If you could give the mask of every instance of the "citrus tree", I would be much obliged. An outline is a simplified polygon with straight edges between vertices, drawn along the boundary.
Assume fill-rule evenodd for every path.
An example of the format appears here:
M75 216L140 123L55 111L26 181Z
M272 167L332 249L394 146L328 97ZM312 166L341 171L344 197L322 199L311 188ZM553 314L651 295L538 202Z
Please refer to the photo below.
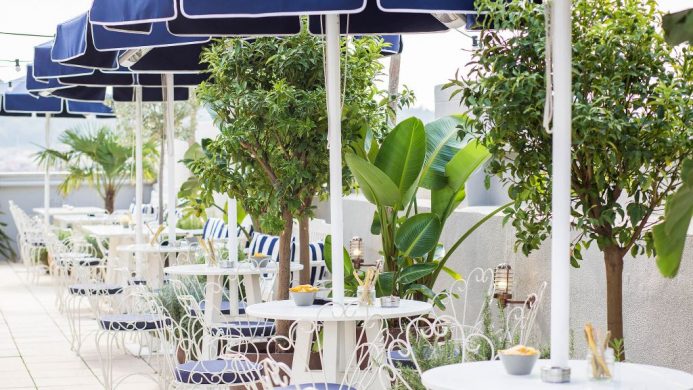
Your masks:
M272 212L280 222L279 267L277 277L277 298L288 299L289 272L293 218L298 217L301 222L302 237L307 238L308 217L312 214L314 197L326 195L329 170L327 139L326 97L323 56L323 40L304 31L298 35L281 38L234 39L218 40L202 54L202 61L208 65L210 79L198 88L198 97L213 113L221 134L214 140L206 141L203 147L211 157L212 165L198 171L201 182L216 181L222 192L248 199L252 192L265 209ZM349 43L342 41L342 50L345 66L342 127L342 137L345 148L359 148L368 134L378 133L385 125L387 106L375 99L379 92L374 85L375 78L380 74L382 66L378 61L383 42L377 38L362 38ZM309 278L307 239L301 241L304 266L303 281ZM250 213L259 209L244 202ZM350 171L345 170L345 185Z
M652 254L653 244L648 233L666 198L680 186L682 162L693 153L692 55L689 50L675 51L665 42L657 21L660 17L654 0L574 0L573 5L573 59L572 224L577 233L573 241L571 263L579 268L583 250L594 242L603 254L607 292L607 322L614 338L623 338L622 276L625 255ZM488 172L501 176L507 184L514 203L508 215L517 231L517 244L525 254L537 249L550 234L551 196L551 135L544 131L542 123L545 100L545 45L544 5L529 1L504 2L477 0L480 10L488 12L481 35L482 48L474 54L474 66L469 78L453 80L449 85L476 119L473 132L492 154Z

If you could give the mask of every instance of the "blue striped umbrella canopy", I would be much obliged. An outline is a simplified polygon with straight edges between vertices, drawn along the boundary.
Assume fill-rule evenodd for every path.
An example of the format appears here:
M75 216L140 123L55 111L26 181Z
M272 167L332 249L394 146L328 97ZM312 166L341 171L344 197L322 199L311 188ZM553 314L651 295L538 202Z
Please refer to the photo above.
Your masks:
M62 100L54 97L44 97L32 95L26 88L26 80L23 78L12 81L12 87L6 90L3 94L2 105L3 103L3 110L9 113L34 113L49 114L60 113L63 107Z
M51 57L52 61L68 65L72 65L77 67L96 68L104 70L117 70L119 66L117 62L118 56L118 51L99 51L93 46L92 32L88 22L88 14L86 13L58 25L56 29L56 34L51 51Z
M277 23L262 21L267 18L284 18L295 27L286 33L297 33L300 29L299 15L310 15L310 31L318 35L324 32L322 15L340 14L342 34L386 34L432 32L445 31L450 28L462 26L466 20L461 14L474 14L473 0L337 0L330 1L318 0L297 0L293 1L277 0L255 1L191 0L146 0L140 1L94 0L91 10L91 23L105 25L122 25L155 21L167 21L169 31L176 35L282 35L276 32Z
M168 30L165 22L151 23L151 32L145 33L136 33L110 30L101 25L97 25L89 23L88 18L81 18L82 22L88 24L87 28L91 28L94 47L100 51L123 50L138 48L170 46L174 46L206 42L211 39L205 36L185 37L172 35Z
M34 63L38 65L34 70L33 76L38 79L50 79L69 76L83 76L92 74L95 70L79 67L66 65L53 61L51 55L54 44L54 40L49 41L34 47Z
M146 23L166 22L171 33L181 36L192 35L199 35L201 29L208 31L205 35L226 36L266 35L271 36L291 35L300 32L301 27L299 18L295 16L270 16L255 20L234 20L230 18L217 17L204 20L190 21L178 12L178 5L176 1L170 0L145 1L133 0L120 1L102 0L95 0L90 10L90 18L92 23L96 25L104 25L111 29L122 29L136 26L140 30L146 28Z

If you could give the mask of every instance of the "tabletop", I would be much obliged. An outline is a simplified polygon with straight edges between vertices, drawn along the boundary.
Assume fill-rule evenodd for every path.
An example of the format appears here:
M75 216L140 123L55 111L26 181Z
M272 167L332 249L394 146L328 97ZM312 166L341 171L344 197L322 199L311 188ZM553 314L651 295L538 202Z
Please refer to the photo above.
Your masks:
M597 382L588 380L586 361L582 360L571 360L569 364L571 368L571 382L560 384L543 383L540 378L540 369L549 364L548 360L538 360L531 374L524 376L512 376L506 373L501 362L497 360L447 365L425 371L422 376L422 383L431 390L501 389L587 389L689 389L693 388L693 375L680 371L662 367L629 363L617 363L614 370L615 378L612 382Z
M184 241L180 241L181 245L178 246L174 245L173 246L169 245L164 246L160 245L154 245L146 243L144 244L136 244L122 245L117 247L116 250L119 252L128 253L132 252L143 253L177 253L190 251L191 247Z
M55 207L47 209L51 215L57 215L80 214L106 214L106 210L102 208L96 207L82 207L64 206L62 207ZM37 214L44 215L45 213L45 208L34 208L33 212Z
M164 268L164 272L170 275L177 275L200 276L204 275L208 276L227 275L254 275L272 273L277 273L277 266L270 266L263 268L252 267L250 263L239 263L238 266L230 268L224 268L216 266L210 266L206 264L196 264L172 266ZM302 264L291 264L290 269L292 271L299 271L303 269Z
M100 224L102 225L84 225L80 228L85 232L98 237L120 237L135 236L135 229L126 228L119 224L114 224L106 225Z
M85 232L95 236L104 238L113 237L134 237L136 233L135 230L128 227L126 228L119 224L102 224L100 225L84 225L80 228ZM180 229L176 229L176 235L181 235L185 233ZM162 232L162 237L165 237L166 232Z
M118 220L119 217L107 214L59 214L54 216L54 220L66 223L84 223L88 222L101 223L111 223Z
M386 319L416 316L428 313L432 310L432 305L427 302L401 299L399 307L391 308L384 308L377 304L369 307L356 305L338 306L322 306L318 305L306 306L296 306L293 300L272 301L250 305L246 307L246 312L249 316L263 318L280 320L341 322L350 321L363 321L373 316L377 316ZM347 299L347 303L354 303L355 299Z

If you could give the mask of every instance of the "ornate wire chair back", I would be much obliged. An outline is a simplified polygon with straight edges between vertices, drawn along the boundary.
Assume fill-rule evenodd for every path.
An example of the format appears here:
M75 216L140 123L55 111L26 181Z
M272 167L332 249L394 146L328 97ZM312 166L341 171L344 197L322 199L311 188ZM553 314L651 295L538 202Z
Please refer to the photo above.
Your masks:
M480 328L482 317L483 308L485 304L493 299L493 269L474 268L464 279L456 280L445 290L437 294L434 300L434 307L436 315L450 315L456 319L458 323L472 331Z
M544 281L540 286L538 291L529 295L523 304L518 305L509 310L506 316L506 326L507 332L506 339L512 343L527 344L531 335L535 322L538 311L542 303L545 290L548 282Z

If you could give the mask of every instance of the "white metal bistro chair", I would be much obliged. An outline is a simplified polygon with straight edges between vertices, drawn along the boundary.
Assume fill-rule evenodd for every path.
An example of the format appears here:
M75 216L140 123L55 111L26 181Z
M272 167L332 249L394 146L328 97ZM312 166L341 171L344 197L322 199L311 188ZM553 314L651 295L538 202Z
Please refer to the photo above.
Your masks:
M144 351L151 353L159 351L158 344L158 329L171 319L163 317L153 303L155 299L152 292L142 285L128 287L118 301L112 301L111 306L103 308L97 315L98 328L95 339L104 382L104 387L109 390L115 388L129 378L136 376L149 377L152 381L159 382L160 377L150 372L129 372L119 378L113 378L113 360L116 349L125 345L125 338L129 336L134 343L139 346L138 350L140 357ZM156 367L157 371L161 371L161 367Z
M162 325L157 328L158 339L161 343L160 349L163 355L161 376L167 388L179 388L228 389L230 385L245 388L256 389L255 385L260 379L260 366L257 362L259 358L258 348L243 338L229 339L216 358L204 358L200 347L202 334L198 331L191 334L187 328L172 320L170 314L158 300L152 301L156 308L159 318L163 318ZM200 329L198 326L191 329Z

